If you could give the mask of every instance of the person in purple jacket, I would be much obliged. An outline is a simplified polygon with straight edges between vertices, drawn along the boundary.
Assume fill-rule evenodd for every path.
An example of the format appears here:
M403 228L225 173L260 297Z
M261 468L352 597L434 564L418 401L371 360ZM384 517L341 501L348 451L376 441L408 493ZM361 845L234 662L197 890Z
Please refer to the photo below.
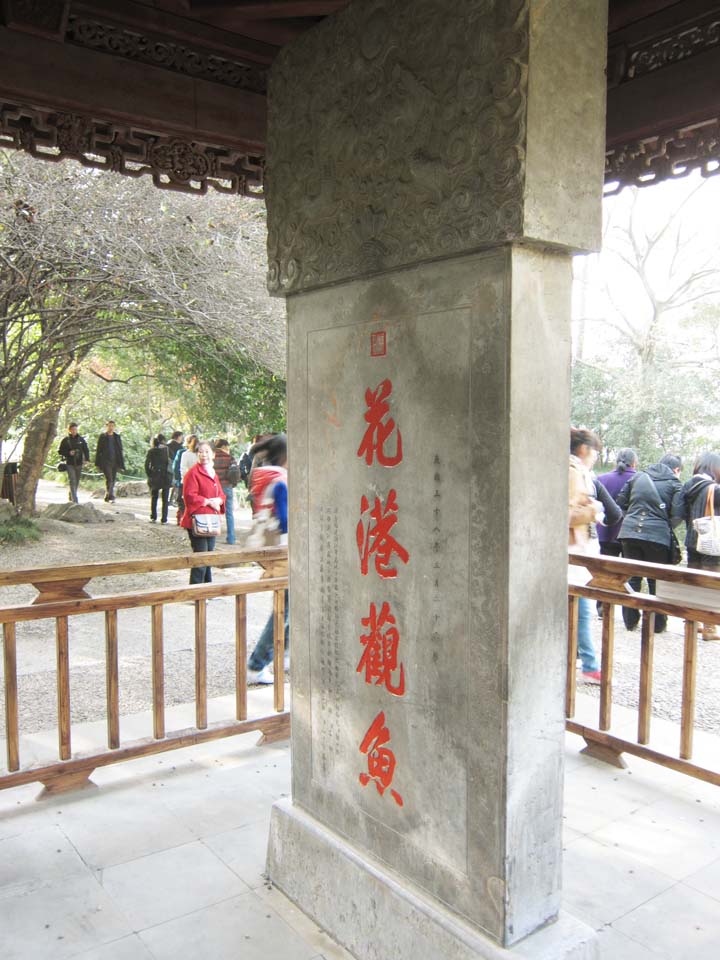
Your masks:
M617 455L615 470L604 474L598 477L613 499L617 500L618 495L627 482L637 472L638 458L634 450L627 448L620 450ZM598 525L597 529L601 555L621 557L621 545L617 538L622 524L622 519L616 523L608 526Z
M634 450L625 447L618 452L616 462L616 468L612 471L601 475L597 478L603 485L615 501L628 480L637 473L638 457ZM617 538L622 524L622 519L616 523L608 526L597 524L597 531L600 550L601 555L620 557L622 553L622 546ZM598 616L602 617L602 603L598 601L596 605Z

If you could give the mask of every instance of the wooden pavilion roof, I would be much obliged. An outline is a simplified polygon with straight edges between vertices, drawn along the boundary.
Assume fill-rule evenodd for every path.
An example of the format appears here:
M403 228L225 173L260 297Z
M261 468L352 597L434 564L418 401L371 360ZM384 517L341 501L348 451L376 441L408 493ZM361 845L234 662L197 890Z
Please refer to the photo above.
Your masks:
M0 0L0 144L57 156L58 152L134 175L164 170L157 183L175 189L187 189L190 183L249 193L261 192L267 74L281 47L347 5L351 0L23 0ZM628 183L677 174L686 160L710 173L720 150L720 0L609 0L607 145L609 178Z

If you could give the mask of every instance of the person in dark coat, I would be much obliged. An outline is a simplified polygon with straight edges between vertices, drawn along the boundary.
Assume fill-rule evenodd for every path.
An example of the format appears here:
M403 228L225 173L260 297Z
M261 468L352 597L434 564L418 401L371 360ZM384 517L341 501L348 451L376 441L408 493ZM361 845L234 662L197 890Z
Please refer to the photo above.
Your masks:
M120 435L115 432L115 421L109 420L106 425L106 431L98 436L95 458L95 464L105 477L106 487L105 502L115 502L115 484L118 471L125 471L122 442Z
M675 519L682 491L682 485L678 476L682 467L682 459L669 453L657 463L638 473L626 484L618 495L617 502L625 513L619 535L623 556L627 559L669 565L672 561L672 528L680 521ZM640 617L640 610L623 607L622 612L626 628L631 631L637 627ZM655 633L662 633L667 627L667 615L657 613L655 617ZM640 591L642 577L631 577L629 583L634 591ZM656 595L656 581L648 577L649 594Z
M162 497L162 506L161 523L165 525L168 521L169 492L172 478L169 452L163 435L159 434L154 440L145 460L145 469L151 494L151 503L150 518L151 522L157 522L157 506L159 497Z
M59 454L66 464L69 486L69 500L78 504L78 490L83 465L89 462L90 458L89 450L85 438L79 434L77 423L73 422L68 425L68 434L62 440L59 446Z
M171 436L171 440L168 444L168 449L169 461L172 469L174 464L175 458L179 450L183 449L184 434L180 431L174 431ZM177 496L179 489L179 485L180 481L175 482L174 473L171 480L171 488L169 501L171 505L177 502Z

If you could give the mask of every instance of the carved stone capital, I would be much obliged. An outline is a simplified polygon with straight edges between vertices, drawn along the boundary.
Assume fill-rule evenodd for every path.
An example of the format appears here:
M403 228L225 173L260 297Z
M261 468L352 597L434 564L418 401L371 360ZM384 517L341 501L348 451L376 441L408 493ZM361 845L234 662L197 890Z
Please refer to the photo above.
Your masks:
M272 69L269 90L268 177L269 285L272 292L285 294L430 259L453 256L486 246L528 238L582 248L564 225L579 220L556 210L556 180L539 171L552 160L576 209L581 166L574 151L582 155L598 192L602 168L603 63L594 48L606 25L601 5L583 0L561 0L550 7L535 0L457 0L450 11L445 0L365 0L322 22L281 53ZM578 24L580 39L562 74L558 74L555 33L561 16L560 34ZM567 155L545 156L563 124L582 127ZM582 87L589 62L592 70L591 94L576 108L573 87ZM539 76L534 103L530 105L528 77L533 68ZM528 179L529 123L537 148ZM590 129L590 160L582 150Z

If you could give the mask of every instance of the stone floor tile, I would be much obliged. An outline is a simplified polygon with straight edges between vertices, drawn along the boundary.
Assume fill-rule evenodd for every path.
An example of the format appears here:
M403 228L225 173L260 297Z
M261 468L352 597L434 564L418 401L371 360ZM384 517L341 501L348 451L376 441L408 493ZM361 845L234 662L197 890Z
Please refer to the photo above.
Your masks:
M720 912L718 901L679 883L673 887L632 911L613 924L613 928L644 945L661 953L665 952L670 960L717 960L719 949L718 927Z
M328 936L311 918L304 913L276 887L268 884L254 891L257 897L267 904L290 926L302 937L304 942L311 945L327 960L353 960L352 955L346 951Z
M140 931L140 937L150 950L154 960L196 960L201 957L216 960L309 960L317 954L317 948L309 945L268 906L249 891L244 895L210 906L161 925Z
M657 800L657 792L641 780L633 778L604 764L600 771L594 768L574 772L565 778L564 805L564 824L581 833L589 834L612 822L636 812Z
M101 879L104 889L117 905L129 918L136 931L174 919L212 904L245 893L248 889L218 857L200 842L194 842L111 867L103 872Z
M138 936L134 934L130 936L78 954L73 956L73 960L153 960L152 956Z
M602 843L619 850L629 857L647 865L677 880L681 880L711 863L720 856L720 836L709 829L703 829L691 820L683 820L648 808L609 824L593 832L591 836Z
M27 892L38 887L63 878L88 876L88 868L59 827L48 824L27 834L0 840L0 896L7 896L10 892L15 893Z
M564 852L563 865L563 906L569 913L591 919L595 927L612 922L659 893L673 886L676 881L652 868L627 856L619 849L606 846L589 837L581 837L568 845Z
M132 929L126 918L120 913L95 878L88 873L85 877L68 878L41 887L29 893L0 898L0 954L4 960L63 960L105 943L117 940L132 933Z
M261 886L266 882L265 871L269 829L269 810L267 819L253 824L205 838L204 843L252 889Z
M201 776L196 784L189 788L176 791L167 791L161 786L160 791L166 804L180 823L184 825L194 838L204 839L227 831L261 822L266 823L269 816L273 798L252 781L248 782L249 773L243 782L239 782L233 790L215 775Z
M690 875L683 880L683 883L688 886L720 901L720 858L700 870Z
M611 926L603 926L598 932L600 960L673 960L664 953L659 953L656 949L652 950L616 930Z
M195 835L163 802L159 791L137 791L124 787L97 790L94 794L80 793L66 799L55 808L60 812L56 820L85 861L94 869L102 869L155 852L185 844L195 839Z

